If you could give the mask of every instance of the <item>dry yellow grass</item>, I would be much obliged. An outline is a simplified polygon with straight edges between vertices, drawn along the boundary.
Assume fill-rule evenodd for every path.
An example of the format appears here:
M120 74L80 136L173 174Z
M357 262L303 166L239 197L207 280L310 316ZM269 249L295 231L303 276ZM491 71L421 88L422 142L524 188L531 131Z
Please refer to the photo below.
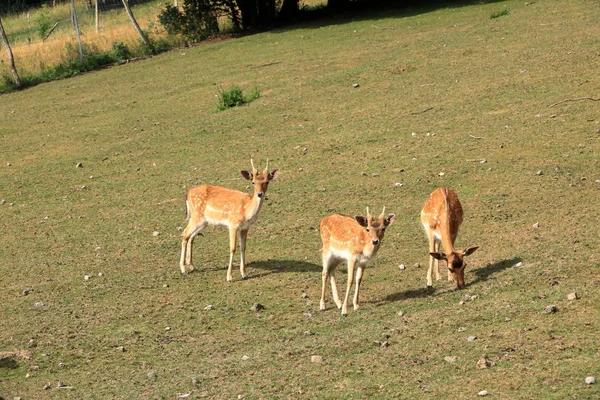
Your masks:
M17 68L22 72L37 74L46 68L57 64L65 60L68 56L66 49L67 44L71 42L76 49L76 40L75 31L69 23L64 21L64 17L69 15L69 5L60 5L53 9L47 9L52 21L59 21L59 25L47 40L43 41L38 37L35 28L35 22L41 10L32 11L28 22L27 13L19 14L6 18L5 28L8 34L16 37L10 41ZM93 9L88 11L82 1L77 7L82 43L86 48L90 48L97 52L102 52L110 50L115 42L121 42L131 48L137 45L140 38L123 9L101 13L99 31L95 32ZM151 32L153 39L165 35L157 21L157 17L164 3L154 3L136 7L132 10L140 26L146 30L152 25ZM7 52L1 52L0 59L3 65L7 65Z

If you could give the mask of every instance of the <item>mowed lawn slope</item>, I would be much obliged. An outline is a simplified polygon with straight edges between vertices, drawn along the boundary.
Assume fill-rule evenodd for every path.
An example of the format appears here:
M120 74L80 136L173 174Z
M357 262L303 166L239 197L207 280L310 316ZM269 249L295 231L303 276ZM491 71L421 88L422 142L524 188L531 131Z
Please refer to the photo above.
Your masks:
M600 195L599 134L600 82L597 1L580 0L525 2L521 0L426 9L377 10L190 48L0 97L0 353L0 397L38 399L174 398L191 392L189 398L342 398L467 399L486 389L492 399L600 398L599 384L585 385L586 375L599 377ZM269 185L268 199L248 238L249 279L226 283L227 231L210 227L194 242L196 271L183 278L179 270L180 230L185 224L184 194L189 187L207 182L249 191L239 171L250 168L251 155L258 167L280 168L280 176ZM383 206L397 216L361 286L361 310L342 319L327 290L327 311L318 312L321 283L319 219L333 212L364 215L367 206L378 215ZM481 246L468 260L464 291L443 279L426 292L427 243L418 215L429 193L441 185L458 191L466 215L456 247ZM215 94L232 84L259 89L262 97L249 105L216 113ZM488 368L477 368L484 354L496 364ZM345 289L345 267L337 272L340 289ZM490 14L509 8L509 14L490 20ZM261 312L249 311L254 302L265 306ZM580 300L566 300L571 292L578 292ZM558 306L555 313L543 312L548 305ZM322 363L310 362L313 355L322 356Z

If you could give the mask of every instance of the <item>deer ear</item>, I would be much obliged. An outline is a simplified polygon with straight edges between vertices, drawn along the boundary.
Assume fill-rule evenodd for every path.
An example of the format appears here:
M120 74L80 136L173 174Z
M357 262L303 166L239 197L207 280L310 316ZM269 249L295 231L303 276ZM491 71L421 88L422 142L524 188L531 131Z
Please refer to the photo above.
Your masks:
M367 218L366 218L362 216L355 216L354 218L358 223L360 225L367 228L368 224Z
M447 262L447 257L445 253L443 252L430 252L429 254L433 257L438 260L446 260Z
M468 256L476 251L479 247L480 246L475 246L467 249L463 250L463 256Z
M247 180L252 180L252 174L249 172L245 170L241 170L243 171L240 171L242 176Z
M268 176L269 180L275 179L279 174L279 170L277 169L275 169L269 173Z
M386 226L386 227L392 224L396 217L395 214L389 214L384 220L384 226Z

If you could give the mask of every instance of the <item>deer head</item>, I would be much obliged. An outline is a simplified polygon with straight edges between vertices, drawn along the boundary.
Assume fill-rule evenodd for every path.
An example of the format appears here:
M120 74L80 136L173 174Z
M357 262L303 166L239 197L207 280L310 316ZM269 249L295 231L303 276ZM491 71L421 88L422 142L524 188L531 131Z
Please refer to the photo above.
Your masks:
M269 182L274 179L278 176L279 170L275 169L269 173L268 168L268 159L265 169L259 174L254 164L252 158L251 160L252 172L247 171L245 170L241 171L241 175L246 179L252 181L254 192L258 198L263 198L267 190Z

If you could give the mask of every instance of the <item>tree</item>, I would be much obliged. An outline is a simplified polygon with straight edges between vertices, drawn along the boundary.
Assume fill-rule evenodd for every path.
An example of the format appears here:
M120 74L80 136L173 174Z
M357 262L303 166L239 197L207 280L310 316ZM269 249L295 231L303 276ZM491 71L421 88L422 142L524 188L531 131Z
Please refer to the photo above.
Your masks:
M0 35L2 39L3 44L7 51L9 64L9 68L13 76L13 78L17 87L21 87L21 82L17 71L14 63L14 59L12 51L0 17Z
M278 15L278 19L284 21L292 21L299 11L299 0L283 0L281 8Z
M149 40L139 26L129 6L128 0L122 0L124 6L127 14L133 25L135 29L140 36L142 40L147 47L152 50L153 49Z

